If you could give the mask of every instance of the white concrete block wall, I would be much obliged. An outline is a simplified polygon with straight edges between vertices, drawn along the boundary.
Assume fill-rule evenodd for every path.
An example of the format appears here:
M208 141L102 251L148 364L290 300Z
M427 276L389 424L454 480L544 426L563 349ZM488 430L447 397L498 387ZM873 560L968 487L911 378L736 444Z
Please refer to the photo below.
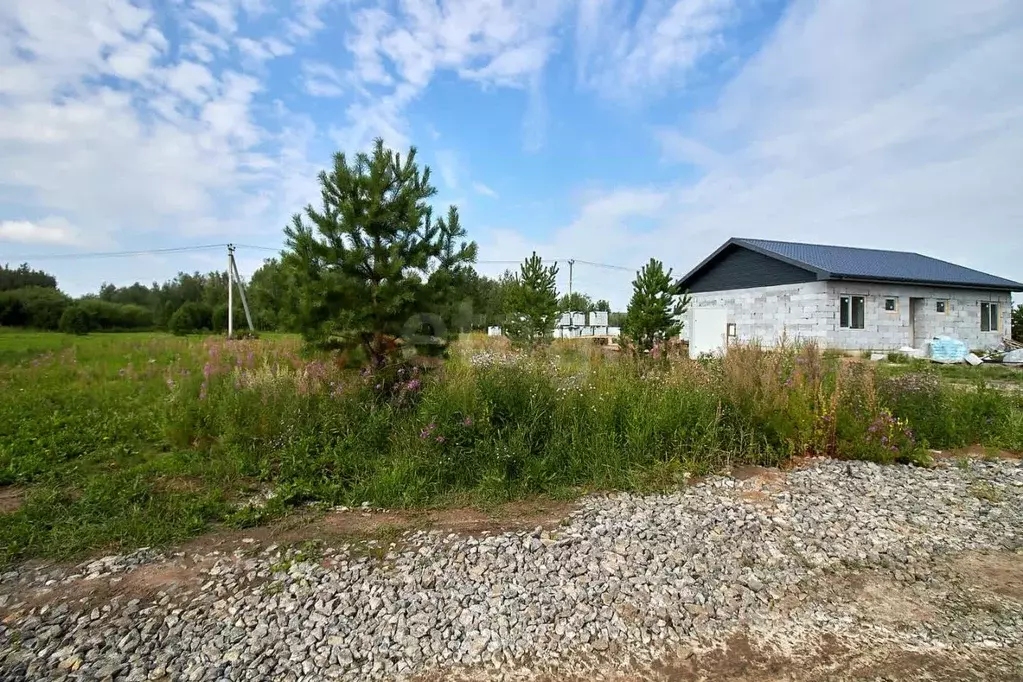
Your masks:
M800 284L784 285L692 294L691 306L700 307L722 308L728 310L728 322L736 324L736 336L739 341L747 342L758 341L765 345L775 345L783 335L790 341L801 339L825 342L828 327L821 324L823 307L827 304L827 282L810 282ZM684 328L682 337L688 340L688 330Z
M846 349L892 350L907 345L921 346L923 342L935 336L950 336L961 340L971 349L995 348L1001 346L1001 337L1009 335L1011 314L1011 295L1003 292L895 284L877 284L827 281L828 306L835 311L836 327L828 336L828 346ZM840 297L847 296L864 296L864 329L844 329L837 326ZM980 318L981 302L996 302L999 307L1000 326L996 331L982 332ZM910 325L911 298L923 299L914 331ZM897 310L893 313L884 310L884 300L891 297L897 298ZM946 301L946 313L937 313L938 300Z
M910 300L915 297L923 300L916 323L916 346L935 336L944 335L960 339L971 349L996 348L1010 332L1011 298L1009 293L896 284L876 284L829 281L691 294L691 306L721 308L728 310L728 322L736 324L736 334L739 341L758 341L765 345L775 345L783 335L790 340L815 340L823 346L852 350L892 350L914 344L913 329L910 323ZM864 329L840 328L840 297L847 296L864 296ZM981 301L994 302L999 306L1000 327L997 331L982 332L980 321ZM896 310L892 312L884 310L885 298L897 298ZM946 313L937 313L937 300L947 301ZM688 329L683 329L682 338L688 339Z

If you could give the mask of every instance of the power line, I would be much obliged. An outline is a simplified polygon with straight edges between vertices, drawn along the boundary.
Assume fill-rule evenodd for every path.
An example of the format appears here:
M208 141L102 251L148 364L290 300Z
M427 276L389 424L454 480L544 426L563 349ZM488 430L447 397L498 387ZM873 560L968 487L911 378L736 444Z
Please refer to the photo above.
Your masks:
M20 262L44 260L58 260L92 258L106 258L140 256L201 251L227 248L227 243L211 244L134 250L99 252L55 254L41 254L1 256L7 262ZM632 272L636 272L636 268L576 259L559 258L561 259L544 259L554 263L565 262L572 260L576 263L601 268ZM279 253L283 248L248 244L234 244L235 248L259 250ZM522 260L478 260L475 264L486 265L514 265L521 264Z
M584 264L596 267L634 272L639 269L602 263L599 263L576 259L574 259L576 263Z
M243 244L237 244L237 243L233 245L237 248L249 249L262 250L276 252L280 252L282 249L282 247L271 247L255 245Z
M121 257L175 253L216 249L222 249L226 247L226 243L213 244L127 251L94 252L71 254L43 254L8 256L2 257L8 262L22 262L44 260L55 260L93 258Z

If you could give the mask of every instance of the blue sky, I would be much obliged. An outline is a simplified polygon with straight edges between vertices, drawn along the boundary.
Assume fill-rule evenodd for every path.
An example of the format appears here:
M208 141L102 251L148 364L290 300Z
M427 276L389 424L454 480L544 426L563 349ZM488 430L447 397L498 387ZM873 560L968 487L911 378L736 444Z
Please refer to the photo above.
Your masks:
M758 0L8 0L0 4L0 263L28 255L147 249L225 242L278 246L287 217L318 197L315 176L336 150L359 151L378 135L396 149L414 144L434 174L440 208L455 202L484 260L519 260L535 249L547 258L571 258L635 268L654 255L681 274L731 235L916 250L1023 281L1023 191L1023 4L1012 0L833 0L829 2ZM166 280L177 272L221 268L222 254L212 251L104 259L35 260L73 294L96 290L101 283ZM629 295L630 272L576 265L575 287L624 307ZM266 252L240 250L242 274L253 270ZM495 274L505 265L481 265Z

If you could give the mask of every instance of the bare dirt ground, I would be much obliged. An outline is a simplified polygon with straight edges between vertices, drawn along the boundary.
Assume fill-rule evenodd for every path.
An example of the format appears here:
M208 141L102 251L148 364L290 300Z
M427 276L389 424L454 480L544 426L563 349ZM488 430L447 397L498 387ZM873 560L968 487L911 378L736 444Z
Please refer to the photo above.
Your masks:
M0 486L0 514L7 514L18 510L22 504L24 493L23 489L13 486Z

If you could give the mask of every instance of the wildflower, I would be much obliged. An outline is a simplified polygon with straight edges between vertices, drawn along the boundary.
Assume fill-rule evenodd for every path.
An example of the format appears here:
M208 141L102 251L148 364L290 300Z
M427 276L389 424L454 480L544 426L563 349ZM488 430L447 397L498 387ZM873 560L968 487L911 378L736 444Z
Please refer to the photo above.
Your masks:
M208 379L211 375L213 371L212 365L208 362L204 365L203 372L204 379Z
M412 391L417 391L421 387L421 383L419 379L411 379L406 385L407 390Z
M200 401L205 400L207 396L207 385L205 381L201 384L199 398Z
M470 417L466 417L463 422L463 425L467 427L472 426L473 422L472 418Z
M169 375L166 379L166 384L167 382L168 389L173 390L175 385L174 381Z
M445 442L445 438L442 436L437 436L436 438L436 442L439 443L443 443Z

